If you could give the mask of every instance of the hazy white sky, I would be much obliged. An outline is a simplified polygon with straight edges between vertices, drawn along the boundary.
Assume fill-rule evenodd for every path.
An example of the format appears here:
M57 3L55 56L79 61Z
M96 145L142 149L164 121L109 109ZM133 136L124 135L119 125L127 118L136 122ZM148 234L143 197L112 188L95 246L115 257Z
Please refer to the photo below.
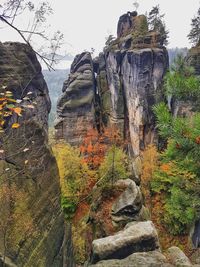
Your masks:
M55 13L49 18L49 22L52 26L52 31L58 29L64 33L66 42L64 50L71 53L76 54L85 50L89 50L93 47L98 52L102 50L105 42L105 37L112 33L115 37L116 35L117 23L120 16L128 11L134 10L133 4L134 0L49 0ZM187 39L187 35L190 29L191 18L195 15L200 5L200 1L198 0L138 0L140 5L137 13L143 14L150 11L153 6L159 4L161 9L161 13L165 13L165 19L167 27L170 32L170 42L169 47L191 47ZM3 29L0 29L0 37L1 41L12 40L20 40L13 31L11 31L7 28ZM23 26L28 22L27 18L23 18L21 22Z

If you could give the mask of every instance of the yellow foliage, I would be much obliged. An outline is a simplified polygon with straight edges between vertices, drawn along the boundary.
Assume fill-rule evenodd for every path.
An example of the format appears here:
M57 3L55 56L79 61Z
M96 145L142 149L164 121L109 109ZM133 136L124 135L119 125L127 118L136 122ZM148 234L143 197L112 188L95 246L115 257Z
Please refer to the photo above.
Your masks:
M12 128L15 129L19 128L20 126L20 124L18 123L14 123L13 125L12 123Z
M16 188L16 185L11 185L6 183L2 183L0 189L0 212L1 216L0 225L0 236L4 237L4 254L9 247L9 251L16 251L21 241L30 238L37 235L37 230L36 225L34 225L33 219L29 211L28 204L28 194L24 192L24 190Z
M72 147L68 144L63 142L62 143L58 143L53 145L53 151L56 158L59 170L61 187L62 193L63 196L68 198L71 197L75 200L81 199L80 198L85 192L88 184L90 180L95 178L94 176L94 172L90 170L89 169L86 163L84 163L80 155L80 150Z
M151 144L146 148L142 154L143 160L142 167L141 186L144 196L145 196L146 204L151 211L151 207L150 186L150 181L152 180L153 174L156 169L158 165L158 158L159 154L155 146Z

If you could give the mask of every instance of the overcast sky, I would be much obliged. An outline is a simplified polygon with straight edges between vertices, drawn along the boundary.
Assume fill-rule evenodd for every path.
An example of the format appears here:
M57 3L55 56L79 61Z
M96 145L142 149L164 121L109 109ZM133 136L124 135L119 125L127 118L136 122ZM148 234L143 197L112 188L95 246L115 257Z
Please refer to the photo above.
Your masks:
M134 10L133 1L131 0L49 0L55 13L49 17L49 23L51 26L52 31L59 29L64 33L65 39L64 51L76 54L85 50L89 50L93 47L97 52L101 51L105 43L105 37L112 33L115 37L116 35L117 23L120 16L128 11ZM187 35L190 29L191 18L196 14L200 4L199 0L138 0L140 5L137 13L143 14L150 11L153 6L159 4L161 9L161 13L165 13L165 19L167 27L170 32L170 40L169 47L191 47L187 39ZM15 33L7 28L0 29L0 37L1 41L14 40L20 40ZM28 22L27 18L21 18L21 25L23 26ZM39 0L32 0L35 2Z

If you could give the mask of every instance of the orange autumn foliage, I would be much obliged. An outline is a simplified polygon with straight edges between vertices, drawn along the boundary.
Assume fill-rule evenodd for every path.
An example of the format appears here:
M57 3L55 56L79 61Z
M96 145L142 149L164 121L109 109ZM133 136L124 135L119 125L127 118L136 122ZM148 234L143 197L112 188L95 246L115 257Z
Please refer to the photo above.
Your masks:
M160 167L161 170L166 173L169 173L171 169L171 167L169 163L164 163L166 164L162 164Z
M119 133L112 127L110 128L105 128L103 132L101 133L100 133L95 129L94 128L89 130L88 131L84 138L82 143L79 148L81 153L84 157L83 162L88 164L88 166L92 169L97 169L103 161L106 153L108 150L111 144L121 145L123 142L121 137Z
M196 144L200 144L200 136L198 136L197 138L196 136L195 142Z

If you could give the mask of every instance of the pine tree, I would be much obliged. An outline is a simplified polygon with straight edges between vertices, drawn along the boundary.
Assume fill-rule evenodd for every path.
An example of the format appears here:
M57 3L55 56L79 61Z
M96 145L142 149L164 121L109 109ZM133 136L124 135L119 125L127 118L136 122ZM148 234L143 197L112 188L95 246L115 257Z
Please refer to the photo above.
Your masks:
M179 100L192 100L195 105L195 108L199 110L198 105L199 107L200 95L200 79L196 76L194 74L194 70L190 65L189 67L184 57L180 54L175 58L174 62L171 67L170 72L167 73L165 77L165 81L164 85L166 90L167 95L170 95L174 97Z
M199 7L197 14L197 16L192 19L191 26L191 30L189 34L188 33L188 38L192 44L196 46L196 45L200 45L200 9Z
M158 4L157 6L153 7L151 11L150 11L148 15L148 19L149 29L156 32L160 33L162 39L162 43L165 45L168 45L168 36L169 32L166 28L165 22L163 20L165 14L160 15L160 8Z

